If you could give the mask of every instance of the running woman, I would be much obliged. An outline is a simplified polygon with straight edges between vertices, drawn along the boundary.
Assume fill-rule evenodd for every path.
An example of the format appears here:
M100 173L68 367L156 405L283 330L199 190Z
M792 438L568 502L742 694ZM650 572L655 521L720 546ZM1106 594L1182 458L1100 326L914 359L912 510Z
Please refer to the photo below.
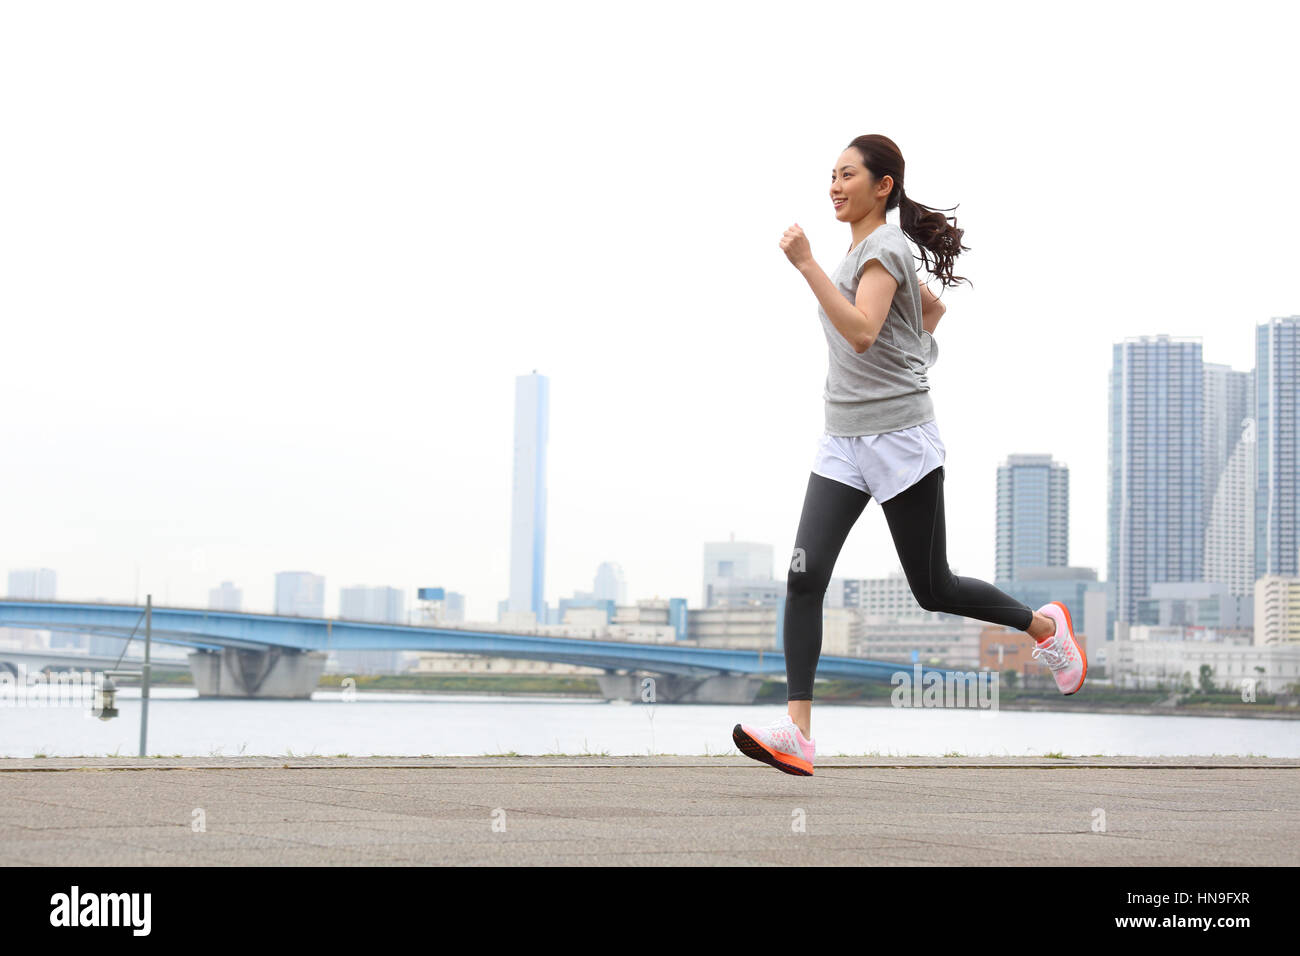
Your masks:
M939 435L926 372L939 354L933 333L946 308L917 277L907 239L917 243L923 263L945 288L965 279L951 273L965 233L941 213L904 196L904 160L896 144L881 134L855 138L839 157L831 174L830 196L837 221L851 224L851 247L829 277L813 259L809 241L797 223L786 230L779 247L807 281L819 304L819 316L830 350L825 391L825 424L809 477L787 582L784 646L788 687L788 714L771 725L736 724L732 736L740 751L789 774L812 775L815 749L810 726L814 679L822 643L822 605L835 563L850 530L872 497L881 503L903 570L920 607L1024 630L1035 642L1033 657L1046 662L1063 694L1077 693L1086 677L1087 661L1075 638L1068 608L1055 600L1035 611L983 580L953 575L947 563L943 488L945 449ZM886 221L886 212L899 209L899 226Z

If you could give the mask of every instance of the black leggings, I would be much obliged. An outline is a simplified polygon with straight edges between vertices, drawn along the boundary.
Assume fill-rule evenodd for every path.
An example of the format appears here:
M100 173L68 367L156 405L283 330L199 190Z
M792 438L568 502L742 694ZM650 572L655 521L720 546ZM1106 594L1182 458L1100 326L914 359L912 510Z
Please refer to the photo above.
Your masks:
M835 563L850 530L870 499L870 494L841 482L811 472L787 581L787 599L784 622L784 644L789 700L812 700L813 683L821 649L823 601ZM972 618L1027 631L1033 619L1033 610L983 580L953 575L947 563L943 493L944 468L940 465L906 490L881 504L911 591L922 608Z

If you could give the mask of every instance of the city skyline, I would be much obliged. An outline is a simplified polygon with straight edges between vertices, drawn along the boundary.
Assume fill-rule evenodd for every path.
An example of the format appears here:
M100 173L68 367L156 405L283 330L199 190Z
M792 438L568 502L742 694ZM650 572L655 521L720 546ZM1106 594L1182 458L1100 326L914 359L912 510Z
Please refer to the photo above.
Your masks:
M1121 592L1114 562L1122 544L1114 498L1127 459L1114 444L1121 417L1150 431L1145 412L1135 419L1126 410L1134 384L1153 397L1158 389L1146 379L1148 367L1159 372L1163 383L1171 366L1183 382L1180 403L1158 408L1159 421L1165 421L1172 407L1190 425L1175 442L1183 467L1176 472L1179 487L1192 491L1173 509L1189 527L1195 518L1196 532L1184 543L1189 555L1174 559L1178 577L1154 576L1161 581L1200 580L1203 576L1187 569L1206 566L1203 534L1211 521L1211 498L1230 457L1248 446L1238 447L1236 431L1243 411L1275 405L1276 401L1253 391L1256 369L1242 372L1205 359L1198 339L1177 339L1162 333L1151 336L1134 336L1113 344L1113 364L1107 380L1110 393L1112 488L1108 505L1112 553L1109 570L1093 568L1109 586L1121 620L1133 618L1124 608L1144 595L1151 582L1140 583L1135 597ZM997 529L994 544L1001 582L1010 582L1012 562L1038 568L1069 565L1069 467L1047 454L1009 453L998 466ZM545 576L546 478L549 378L536 370L515 379L515 475L512 511L526 516L513 531L511 585L526 602L540 600L536 592ZM659 597L685 597L691 607L710 607L711 582L718 577L778 581L784 576L774 562L771 542L736 542L733 532L730 542L704 541L703 582L699 597L655 593ZM274 613L325 614L325 578L314 573L277 571ZM344 616L350 592L391 592L400 607L415 587L349 585L338 589L337 614ZM1294 337L1297 316L1257 325L1257 342L1281 334ZM1142 431L1136 440L1141 462L1149 450L1154 461L1164 460L1154 442L1166 442L1166 434ZM547 609L584 594L577 585L543 600ZM1283 375L1295 376L1293 339L1288 337L1287 359L1273 362ZM11 569L9 582L34 580L49 570ZM858 575L836 567L835 579L884 579L892 575ZM225 581L209 590L209 606L220 606L218 596L233 583ZM304 586L313 589L307 607L291 592ZM503 608L513 610L509 597L498 602L498 614L470 620L495 620ZM1022 508L1029 524L1008 537ZM1016 547L1029 546L1025 561L1016 556ZM1228 566L1250 556L1227 555ZM635 592L627 598L632 603L650 596ZM735 575L730 566L737 560L746 565ZM1128 369L1137 354L1137 377ZM611 563L602 562L596 573L600 575ZM1172 556L1161 553L1160 561L1168 563Z
M1100 588L1096 569L1069 565L1069 469L1049 455L1010 453L998 467L997 511L997 584L1030 606L1066 597L1096 635L1103 616L1130 624L1172 621L1185 613L1231 627L1250 624L1241 600L1262 598L1248 571L1257 564L1253 530L1267 521L1269 538L1295 543L1294 499L1297 395L1296 377L1300 369L1300 315L1257 324L1256 335L1262 366L1243 373L1205 359L1200 341L1163 335L1130 337L1112 345L1113 363L1108 375L1110 492L1108 503L1110 565ZM523 612L538 625L563 623L565 607L591 608L626 604L626 582L618 562L601 562L589 593L576 588L553 603L542 600L541 583L545 578L546 476L549 379L535 370L516 379L511 596L498 603L498 621ZM783 608L785 582L779 578L771 543L739 541L704 542L700 609L753 604ZM406 595L400 588L352 586L339 589L338 617L403 623ZM274 614L325 616L325 578L309 571L278 571ZM904 605L917 611L901 573L880 579L833 577L827 607L858 606L859 587L908 590ZM54 599L56 572L48 567L9 570L9 597ZM242 591L227 580L209 592L209 608L239 611ZM397 659L387 652L356 656L354 663L392 669ZM1300 558L1274 544L1268 565ZM1208 600L1207 611L1175 611L1189 601ZM690 599L668 594L671 603L685 607Z
M57 567L61 594L199 605L225 579L242 588L244 607L271 607L274 573L301 567L336 583L446 587L467 595L469 618L493 619L509 572L512 380L536 367L553 382L548 468L547 602L587 585L601 561L621 562L633 594L700 597L700 543L728 538L790 546L821 423L826 354L812 294L777 246L783 230L798 221L822 269L834 269L850 238L829 207L829 167L854 135L881 131L904 152L907 196L956 218L968 248L954 268L973 282L945 290L939 360L927 374L945 447L949 562L963 574L993 579L997 464L1009 453L1049 454L1071 471L1071 564L1106 569L1106 386L1111 344L1138 333L1201 338L1205 359L1244 372L1255 366L1255 324L1300 311L1286 271L1259 266L1259 248L1284 264L1300 253L1286 210L1297 206L1288 37L1261 10L1183 19L1171 44L1164 10L1123 8L1127 29L1050 10L1036 27L1069 29L1072 44L1031 43L977 8L944 4L891 12L891 29L942 49L949 67L904 96L865 95L852 109L833 91L862 84L861 61L827 53L836 17L875 31L871 15L827 6L796 23L749 22L739 44L732 13L703 7L689 29L648 18L633 44L588 45L527 7L503 29L489 10L415 12L398 36L362 13L319 12L318 43L299 49L296 14L268 9L254 37L232 18L204 26L209 41L186 58L156 47L128 18L88 6L84 31L64 38L54 14L29 12L46 43L0 34L0 71L24 96L9 105L8 129L29 147L0 158L11 189L0 234L9 270L0 294L9 347L22 356L0 381L7 466L0 474L0 568ZM884 577L898 565L879 505L870 504L846 543L836 575ZM916 75L916 44L875 42L873 74ZM1224 218L1237 240L1208 247L1208 227ZM330 51L344 42L358 54L345 72ZM731 98L725 76L745 76L746 96ZM445 16L455 16L457 44L441 43ZM275 50L297 49L292 77Z
M525 548L523 563L516 564L508 576L505 592L509 593L509 579L517 576L529 595L544 579L549 555L545 550L546 450L546 441L549 424L548 410L550 387L550 378L534 369L531 374L517 376L515 380L515 415L512 424L516 438L516 474L525 476L524 484L515 486L516 503L511 505L512 512L522 506L531 517L516 529L517 538L509 553L518 557L520 544ZM1208 392L1203 399L1200 391L1214 381L1240 379L1253 383L1257 370L1239 371L1203 357L1199 337L1171 339L1174 345L1193 350L1196 357L1195 386L1196 402L1195 421L1192 427L1194 434L1188 445L1197 461L1183 479L1188 488L1197 493L1203 484L1208 494L1212 483L1206 482L1206 473L1213 470L1215 480L1224 463L1218 461L1213 468L1201 462L1201 456L1209 455L1219 444L1225 446L1216 453L1222 459L1224 451L1231 452L1236 438L1231 422L1221 422L1217 428L1201 423L1202 402L1209 402ZM286 612L330 616L340 615L350 589L382 589L399 591L402 600L413 599L418 588L432 586L428 582L401 586L352 584L335 588L336 599L331 601L324 581L329 575L309 571L293 572L277 570L275 592L279 592L284 586L281 579L294 578L315 579L315 595L310 607ZM1069 465L1055 460L1050 453L1007 452L998 466L999 476L1029 465L1046 465L1063 475L1068 487ZM691 607L708 607L709 547L726 548L725 542L705 541L705 582L699 595L633 591L627 599L631 603L654 596L685 598ZM1112 343L1115 359L1135 348L1148 348L1171 338L1166 332L1152 335L1131 336L1120 342ZM1267 398L1244 392L1225 404L1220 399L1214 410L1204 406L1204 414L1222 417L1224 408L1234 409L1244 401L1253 409L1264 405ZM1256 327L1257 341L1263 341L1266 333L1275 328L1294 330L1296 316L1272 319ZM552 611L560 602L583 593L581 587L575 585L545 594L543 601ZM884 579L898 570L892 569L876 574L861 574L845 569L842 556L833 576L838 579ZM243 603L244 610L280 613L279 608L287 602L296 606L294 599L273 595L269 606L260 607L253 603ZM207 604L195 603L190 607L213 606L213 594L233 583L239 584L234 590L241 595L248 590L241 582L234 582L227 578L218 587L204 586L209 596ZM496 621L502 606L509 608L509 596L494 602L495 612L468 616L471 621ZM1110 578L1106 565L1095 566L1073 561L1075 567L1089 567L1096 571L1100 580L1118 585L1118 577ZM1202 513L1202 522L1209 522L1209 503L1192 501L1180 510ZM1064 540L1069 540L1071 507L1066 494ZM458 593L466 594L468 607L476 608L488 603L461 589ZM107 595L90 596L77 595L59 599L124 600ZM1108 379L1112 397L1116 392L1116 366L1112 366ZM1189 559L1191 567L1203 558L1199 541L1191 546L1197 557ZM36 569L29 567L10 569L11 582L16 574L31 575ZM1063 565L1069 562L1058 553L1049 563ZM772 542L760 542L756 546L771 552ZM1294 368L1284 364L1280 368L1288 375L1294 375ZM537 546L543 547L540 563L535 564ZM773 580L783 579L783 573L774 567ZM995 556L1000 547L995 536L992 546ZM439 585L457 592L454 582ZM1000 495L994 515L1004 506ZM1112 599L1118 603L1120 599L1118 592L1112 592ZM1118 520L1112 510L1110 524ZM1294 481L1293 472L1288 474L1288 481ZM1113 473L1109 479L1114 482L1117 476ZM540 530L532 530L534 521ZM961 570L951 561L955 571ZM1184 573L1183 580L1192 580ZM601 560L600 567L609 562ZM168 594L161 599L170 600Z

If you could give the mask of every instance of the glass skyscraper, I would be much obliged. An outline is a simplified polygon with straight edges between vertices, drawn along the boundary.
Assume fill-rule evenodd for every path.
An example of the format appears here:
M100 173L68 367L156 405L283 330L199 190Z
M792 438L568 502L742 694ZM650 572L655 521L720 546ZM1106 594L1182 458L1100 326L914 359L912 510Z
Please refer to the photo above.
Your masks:
M1068 563L1069 478L1067 466L1054 462L1048 454L1013 454L999 467L997 477L996 582L1010 582L1018 578L1021 568L1065 567Z
M397 624L405 623L405 593L399 589L385 586L377 587L356 586L340 588L339 618L350 620ZM400 671L403 652L398 650L375 650L334 651L340 671L352 673L394 673Z
M1135 623L1138 600L1149 596L1152 582L1200 581L1203 568L1206 514L1204 465L1203 400L1204 380L1201 340L1160 335L1131 338L1113 345L1113 362L1109 377L1109 434L1108 581L1113 583L1116 620Z
M324 593L325 577L308 572L278 572L275 576L275 614L324 618Z
M1253 595L1255 576L1255 531L1256 459L1254 413L1255 392L1254 372L1237 372L1227 366L1206 362L1204 368L1204 503L1206 510L1203 581L1227 585L1231 594L1240 596Z
M1300 483L1297 479L1297 402L1300 395L1300 315L1273 319L1256 326L1255 452L1257 457L1255 505L1255 578L1271 575L1294 576L1298 574L1297 504L1300 497Z

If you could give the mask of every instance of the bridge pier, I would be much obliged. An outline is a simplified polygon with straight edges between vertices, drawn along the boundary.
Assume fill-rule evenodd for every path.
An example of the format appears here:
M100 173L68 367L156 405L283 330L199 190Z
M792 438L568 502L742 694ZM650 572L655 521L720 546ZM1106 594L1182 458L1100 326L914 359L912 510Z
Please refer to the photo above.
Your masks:
M192 676L200 697L308 699L317 687L329 655L322 651L298 651L277 648L263 651L247 649L226 648L218 652L195 651L188 654Z
M693 676L640 673L619 674L611 673L596 676L602 695L609 700L624 700L643 703L692 703L749 704L753 702L763 682L762 678L739 675L725 675Z

